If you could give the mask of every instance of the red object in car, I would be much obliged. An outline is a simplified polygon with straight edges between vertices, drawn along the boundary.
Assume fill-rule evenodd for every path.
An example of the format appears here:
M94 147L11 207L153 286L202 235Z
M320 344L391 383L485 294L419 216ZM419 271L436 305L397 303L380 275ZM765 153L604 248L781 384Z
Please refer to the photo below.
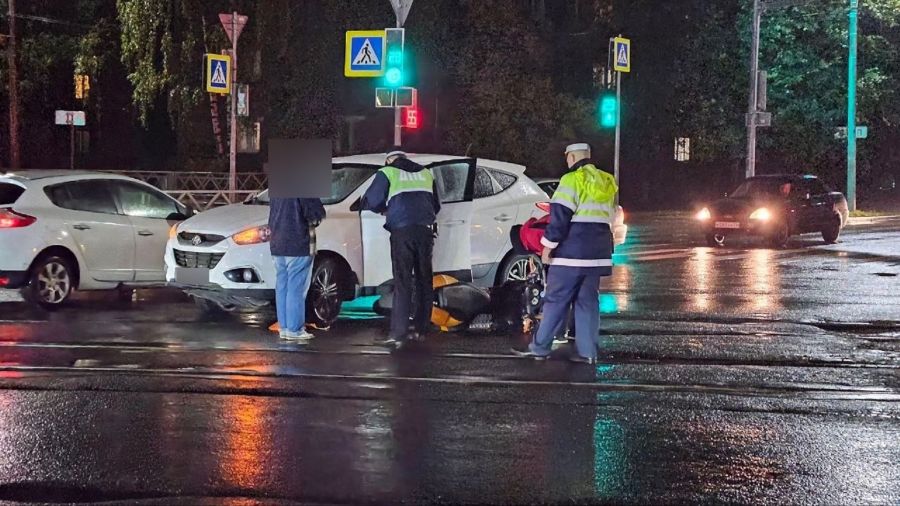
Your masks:
M549 214L539 218L531 218L523 224L519 232L519 238L522 244L529 252L540 255L543 250L543 246L541 242L546 229L550 222L550 216Z
M8 209L0 209L0 229L15 228L19 228L26 227L36 222L36 218L22 214L20 214Z

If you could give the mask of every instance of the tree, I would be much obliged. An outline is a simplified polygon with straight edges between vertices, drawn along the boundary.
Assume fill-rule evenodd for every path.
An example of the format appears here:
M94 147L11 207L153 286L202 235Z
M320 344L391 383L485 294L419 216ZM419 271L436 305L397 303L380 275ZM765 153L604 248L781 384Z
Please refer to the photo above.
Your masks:
M590 101L557 92L548 71L549 52L537 29L530 24L519 2L511 0L481 0L466 3L459 31L458 56L453 65L453 83L457 90L458 101L455 105L449 133L451 146L458 152L467 152L493 158L518 162L544 171L561 164L561 147L568 141L577 139L582 132L593 130L593 107Z

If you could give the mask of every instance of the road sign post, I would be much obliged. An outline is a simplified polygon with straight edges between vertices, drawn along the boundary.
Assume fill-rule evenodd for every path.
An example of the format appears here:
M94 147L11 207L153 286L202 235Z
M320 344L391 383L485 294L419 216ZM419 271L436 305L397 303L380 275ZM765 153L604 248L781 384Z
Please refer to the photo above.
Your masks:
M631 69L631 41L620 36L610 39L611 54L611 58L613 62L613 68L616 73L616 114L615 137L614 160L614 176L618 185L620 174L621 128L621 81L622 73L630 73Z
M70 169L74 169L75 159L75 126L86 126L86 117L84 111L71 111L57 110L55 113L55 124L58 125L68 126L70 133Z
M237 45L239 37L249 18L234 11L230 14L219 14L219 18L232 44L231 53L231 68L229 74L229 80L227 88L229 91L231 104L230 117L230 127L229 172L229 186L230 196L233 202L235 197L236 185L237 127L237 93L235 88L237 81Z

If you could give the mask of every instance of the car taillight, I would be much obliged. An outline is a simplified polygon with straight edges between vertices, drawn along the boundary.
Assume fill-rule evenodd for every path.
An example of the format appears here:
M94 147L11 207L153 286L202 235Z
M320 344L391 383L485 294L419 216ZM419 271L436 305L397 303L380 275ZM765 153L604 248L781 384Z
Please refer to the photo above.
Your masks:
M233 235L232 238L237 245L248 245L268 242L270 237L270 231L268 226L261 226L244 230Z
M549 202L540 202L535 204L536 207L540 210L546 213L549 213L551 207Z
M26 227L36 222L38 220L34 217L18 213L17 213L9 209L0 209L0 229L19 228Z

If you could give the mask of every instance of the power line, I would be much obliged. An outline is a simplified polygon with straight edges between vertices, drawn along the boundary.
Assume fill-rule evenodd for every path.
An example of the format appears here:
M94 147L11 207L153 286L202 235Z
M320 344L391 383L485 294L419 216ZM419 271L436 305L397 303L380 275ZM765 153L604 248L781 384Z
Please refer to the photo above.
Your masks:
M91 26L78 23L69 22L67 21L40 16L19 14L14 15L15 19L20 19L45 23L54 24L77 27L82 28L91 28ZM6 14L4 17L9 18Z

